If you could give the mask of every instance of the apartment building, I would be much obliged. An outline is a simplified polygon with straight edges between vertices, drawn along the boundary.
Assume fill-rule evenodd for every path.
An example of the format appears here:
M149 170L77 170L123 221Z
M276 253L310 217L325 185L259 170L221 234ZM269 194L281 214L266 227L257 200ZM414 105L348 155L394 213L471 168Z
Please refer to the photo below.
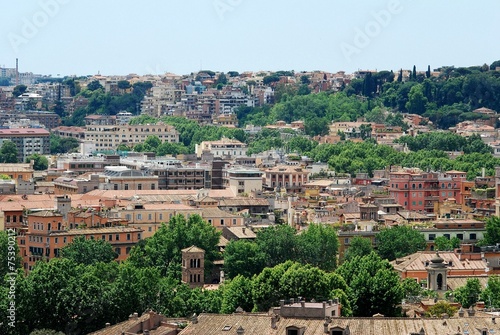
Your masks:
M234 139L222 138L221 140L215 141L204 141L199 144L195 144L195 152L197 157L201 157L203 153L209 153L216 157L224 157L229 156L234 158L247 156L247 146L246 144Z
M253 191L258 191L262 190L262 177L263 173L258 169L237 167L233 168L223 169L223 182L225 187L231 189L235 194L239 194L244 193L249 194Z
M120 157L117 155L109 155L87 156L76 154L67 154L69 155L61 156L57 157L57 169L66 171L70 171L76 175L80 175L86 173L96 173L103 172L106 166L120 166Z
M145 171L133 170L123 166L106 166L101 176L100 189L125 190L158 190L158 176L151 175Z
M158 124L154 125L86 125L85 141L95 144L97 150L114 150L121 144L132 146L144 142L149 136L154 135L158 137L163 142L179 143L179 134L173 126L164 124Z
M12 128L8 129L0 129L0 147L6 141L11 141L16 145L18 152L18 161L24 162L29 155L36 154L45 155L50 154L50 134L48 130L37 128Z
M264 188L269 190L280 189L284 188L287 193L297 193L301 192L304 187L304 185L308 183L308 177L310 173L304 168L297 166L281 165L279 166L273 167L265 170Z
M94 227L87 228L86 223L81 226L77 225L72 228L68 227L68 223L64 219L62 214L53 211L45 210L27 215L27 230L25 234L18 237L23 264L25 271L30 271L35 263L42 260L47 261L55 257L59 257L61 249L78 237L82 236L88 239L96 240L100 239L108 241L113 247L117 255L116 261L122 261L126 259L131 249L142 237L142 229L134 228L124 226Z

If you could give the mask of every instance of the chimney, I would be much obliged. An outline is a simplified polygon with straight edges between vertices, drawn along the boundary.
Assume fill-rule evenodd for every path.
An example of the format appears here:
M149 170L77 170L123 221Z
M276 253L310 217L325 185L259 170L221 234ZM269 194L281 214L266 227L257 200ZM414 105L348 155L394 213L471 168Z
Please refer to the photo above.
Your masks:
M198 322L198 318L196 313L194 313L191 319L191 320L193 324L197 324Z
M244 226L242 229L242 232L245 236L246 234L246 229Z
M272 329L276 329L277 328L276 323L277 319L276 321L276 317L274 314L271 318L271 327Z
M461 307L458 312L458 316L461 317L463 317L465 313L463 308Z
M143 335L150 335L150 334L149 330L145 329L143 331Z
M286 300L282 299L280 301L280 307L283 307L285 305L285 301Z
M109 322L105 324L106 329L107 328L111 326L111 324Z
M301 307L304 308L305 308L305 300L301 300L300 303L301 303Z
M236 332L237 334L238 335L242 335L244 334L244 330L241 325L240 325Z
M133 313L133 318L136 319L138 319L138 313L136 312Z
M293 305L295 301L294 298L290 298L290 305Z
M329 333L328 328L329 324L328 320L325 320L324 325L323 323L324 329L324 333L327 334Z
M328 300L329 307L330 306L332 306L333 302L333 300Z

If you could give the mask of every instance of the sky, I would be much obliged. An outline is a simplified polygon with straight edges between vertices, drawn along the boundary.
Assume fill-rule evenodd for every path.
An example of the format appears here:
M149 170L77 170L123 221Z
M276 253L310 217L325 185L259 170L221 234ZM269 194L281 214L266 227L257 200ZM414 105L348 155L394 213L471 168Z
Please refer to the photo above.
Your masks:
M0 66L15 67L15 59L19 58L19 71L55 76L104 74L111 75L176 73L187 74L201 70L228 71L290 70L301 71L324 71L389 70L410 69L415 65L418 70L426 71L428 64L433 69L443 66L468 66L488 64L500 59L500 44L498 38L500 27L500 1L496 0L290 0L99 0L24 0L3 2L0 24Z

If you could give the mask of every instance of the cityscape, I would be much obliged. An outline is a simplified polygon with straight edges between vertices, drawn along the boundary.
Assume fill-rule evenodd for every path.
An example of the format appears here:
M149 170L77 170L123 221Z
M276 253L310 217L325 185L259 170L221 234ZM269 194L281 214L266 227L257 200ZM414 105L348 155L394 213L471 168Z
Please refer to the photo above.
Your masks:
M261 335L383 335L500 334L500 157L500 62L496 45L486 46L486 30L494 31L495 2L487 0L488 12L470 5L442 20L450 1L426 6L403 1L339 3L320 0L315 4L232 0L213 0L201 3L170 1L163 3L104 2L100 8L68 0L40 0L37 4L5 7L12 14L1 24L3 31L0 73L0 334L19 335ZM481 13L484 25L465 26L463 21ZM468 51L458 40L470 37Z

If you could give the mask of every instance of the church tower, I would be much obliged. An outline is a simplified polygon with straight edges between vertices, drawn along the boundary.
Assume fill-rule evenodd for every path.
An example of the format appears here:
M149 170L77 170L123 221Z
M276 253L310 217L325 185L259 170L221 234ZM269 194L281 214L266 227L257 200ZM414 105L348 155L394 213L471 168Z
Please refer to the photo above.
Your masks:
M435 256L431 259L431 263L426 267L427 273L427 289L432 290L436 292L441 295L443 292L447 291L447 273L448 271L444 262L444 258L440 257L438 251Z
M205 251L202 249L195 246L191 246L182 250L182 282L189 284L191 288L198 287L203 287L204 283L204 261Z

